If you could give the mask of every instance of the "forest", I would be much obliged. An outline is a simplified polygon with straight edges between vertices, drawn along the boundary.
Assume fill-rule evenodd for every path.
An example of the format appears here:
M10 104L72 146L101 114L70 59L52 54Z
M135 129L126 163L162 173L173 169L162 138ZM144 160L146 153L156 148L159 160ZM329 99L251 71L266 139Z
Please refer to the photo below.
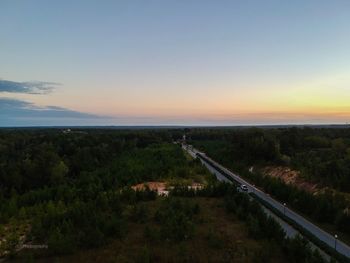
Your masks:
M328 227L330 231L340 232L346 240L350 240L350 133L350 129L344 128L312 128L308 127L300 128L275 128L267 129L257 128L235 129L191 129L187 134L190 143L202 150L214 159L230 169L239 173L257 186L262 188L282 202L286 202L289 206L310 218L320 225ZM288 184L279 178L265 176L260 169L267 166L281 166L300 171L300 177L304 180L318 185L319 192L309 192L292 184ZM254 172L248 170L254 166Z
M59 262L246 262L295 262L324 262L319 253L311 249L306 240L300 237L288 239L279 225L265 214L257 202L253 201L230 185L218 182L199 161L189 157L175 141L182 137L184 132L188 133L192 141L199 146L211 145L210 140L215 143L211 147L216 150L216 142L229 139L233 131L220 131L221 135L211 131L151 129L145 130L79 129L66 131L61 129L2 129L0 135L0 256L14 262L52 262L53 258ZM136 184L151 181L171 182L174 186L168 196L158 196L157 192L148 188L138 191L130 187ZM258 160L277 137L268 137L270 141L262 144L260 154L255 148L256 160L263 162L280 162L278 146L275 155ZM187 187L193 182L201 183L204 187L196 191ZM254 159L241 156L239 165L250 164ZM236 158L235 149L228 147L223 150L231 152L225 158ZM222 161L217 153L214 149L211 153ZM246 131L253 134L259 131ZM333 205L330 209L339 209ZM37 245L40 249L31 249Z

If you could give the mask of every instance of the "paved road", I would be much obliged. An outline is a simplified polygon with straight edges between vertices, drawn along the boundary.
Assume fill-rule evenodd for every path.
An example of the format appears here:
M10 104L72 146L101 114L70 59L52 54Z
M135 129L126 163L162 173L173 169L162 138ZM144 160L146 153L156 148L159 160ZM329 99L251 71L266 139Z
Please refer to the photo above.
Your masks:
M239 176L235 174L227 169L207 156L204 156L207 158L233 179L241 184L247 185L249 192L252 192L278 210L283 213L288 217L293 220L307 230L322 241L329 245L331 247L335 247L335 240L334 236L326 232L315 225L309 221L286 206L269 196L269 194L265 193ZM341 241L337 239L336 246L336 250L340 253L350 258L350 247ZM187 150L191 156L196 157L196 154L199 153L204 154L193 148ZM206 164L209 170L217 175L224 176L210 165ZM228 180L225 176L222 180Z

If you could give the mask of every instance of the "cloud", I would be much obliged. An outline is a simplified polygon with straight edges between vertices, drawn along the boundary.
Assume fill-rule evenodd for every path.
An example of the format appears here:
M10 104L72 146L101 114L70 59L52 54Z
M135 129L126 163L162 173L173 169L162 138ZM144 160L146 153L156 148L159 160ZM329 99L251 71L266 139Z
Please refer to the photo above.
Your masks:
M49 93L53 90L59 85L61 84L57 83L51 82L33 81L23 82L18 82L0 79L0 92L18 93L35 94L45 94Z
M100 126L119 125L123 126L144 125L146 126L151 125L163 125L186 124L184 118L161 118L154 116L130 116L126 115L112 116L107 116L99 115L76 111L70 109L54 106L44 106L44 107L36 105L34 103L17 99L11 98L0 97L0 127L22 127L45 126Z
M79 123L86 125L94 123L98 123L102 120L107 121L108 117L91 114L72 110L60 107L52 106L38 106L30 102L11 98L0 98L0 126L27 126L50 125L73 125Z
M22 127L45 126L86 126L131 125L149 125L170 124L168 125L179 123L183 124L183 121L177 120L173 118L160 120L158 117L152 116L129 116L125 115L113 116L107 116L99 115L76 111L70 109L54 106L39 106L27 101L11 98L0 97L0 127Z
M30 102L25 101L16 99L8 98L0 98L0 116L25 117L27 116L32 117L43 117L48 118L46 117L61 118L97 118L97 115L76 111L60 107L52 106L46 106L44 107L38 106Z

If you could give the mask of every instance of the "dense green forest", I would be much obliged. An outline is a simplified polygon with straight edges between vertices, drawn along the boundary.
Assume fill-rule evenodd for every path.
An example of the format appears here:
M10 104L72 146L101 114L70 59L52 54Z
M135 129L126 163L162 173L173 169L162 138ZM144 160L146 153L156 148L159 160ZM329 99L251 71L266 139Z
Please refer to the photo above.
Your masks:
M250 129L192 129L188 136L193 140L200 142L205 141L219 143L218 148L228 158L235 161L239 165L246 166L260 164L267 164L271 163L289 165L297 170L301 170L304 176L309 179L320 183L326 186L330 186L339 190L350 192L350 129L322 128L318 129L308 128L296 128L264 129L252 128Z
M252 128L248 129L193 129L187 132L187 136L190 142L224 165L244 176L256 185L261 187L281 201L286 203L293 208L312 218L316 222L329 224L337 230L350 236L350 194L350 129L322 128L318 129L306 128L293 128L265 129ZM269 165L276 165L290 167L299 171L304 179L318 184L324 190L316 194L308 192L293 185L284 183L281 179L264 176L258 168L253 172L249 171L250 166L263 167Z
M7 256L18 262L29 261L52 262L52 257L57 257L58 262L203 262L259 262L263 258L265 262L322 262L320 256L311 250L303 238L287 239L277 223L266 216L258 204L228 185L219 183L201 164L199 160L192 160L174 141L182 136L182 130L100 130L96 129L64 131L57 129L27 129L9 130L5 129L0 132L0 252L8 251ZM129 186L148 181L163 181L175 183L169 197L161 196L147 188L141 191L135 191ZM205 185L203 189L195 191L187 187L187 182L199 182ZM30 246L41 245L41 249L18 249L21 242Z

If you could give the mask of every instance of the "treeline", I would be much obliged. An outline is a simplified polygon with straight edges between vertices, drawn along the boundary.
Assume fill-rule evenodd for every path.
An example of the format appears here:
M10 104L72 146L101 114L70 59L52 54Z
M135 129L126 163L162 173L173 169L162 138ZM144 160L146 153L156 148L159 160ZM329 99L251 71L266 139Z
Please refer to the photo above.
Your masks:
M238 130L218 129L213 130L207 129L191 130L188 134L191 143L204 151L215 160L227 167L238 172L260 187L261 187L281 201L286 202L289 206L321 223L329 223L335 226L341 232L350 234L350 224L349 201L341 194L331 191L326 191L317 195L305 191L291 185L286 185L281 179L264 176L258 172L252 173L248 171L250 166L279 165L287 165L301 171L302 175L324 186L330 186L343 191L349 191L350 183L350 129L331 129L289 128L287 129L242 129ZM335 168L330 168L335 163L340 164Z
M147 147L148 145L171 141L171 139L166 131L155 131L151 130L143 131L126 131L104 130L74 130L68 133L64 133L59 129L37 130L0 130L0 191L3 195L8 196L14 191L20 194L35 189L53 186L64 183L69 183L79 178L81 174L95 171L99 168L104 167L116 158L120 157L126 152L131 152L136 149L141 149Z
M58 130L22 130L8 131L0 131L0 221L3 221L15 214L20 207L33 205L42 202L62 200L66 202L71 202L78 198L95 197L96 193L138 183L140 182L174 176L179 177L190 174L204 172L201 170L191 171L196 165L186 160L180 147L170 144L171 140L169 133L165 131L109 131L91 130L75 132L65 134Z
M251 173L247 171L243 171L242 174L258 186L261 187L267 192L278 199L288 204L288 206L308 216L318 223L329 223L335 226L337 230L343 233L350 234L350 215L347 211L347 207L349 206L349 201L347 201L343 195L330 191L326 191L321 194L315 195L300 189L294 186L285 184L281 179L267 177L257 173Z
M214 151L223 158L234 160L239 165L276 164L289 165L294 168L301 171L303 175L313 181L325 186L329 186L342 191L350 191L350 128L334 129L293 128L265 129L252 128L248 129L191 129L187 134L187 138L194 141L199 146L204 143L207 150Z
M8 131L0 131L0 224L28 224L31 233L27 234L27 241L36 244L49 244L49 253L56 254L68 253L80 248L89 248L101 246L113 238L121 238L127 231L127 221L130 219L123 214L126 206L132 205L140 200L153 200L157 195L153 192L149 191L137 193L128 188L131 185L147 181L208 175L207 171L196 160L188 160L184 155L180 146L172 144L169 132L163 130L127 131L100 130L72 131L68 133L63 133L59 130L22 130ZM21 233L13 235L14 244L18 243Z
M157 256L150 252L150 247L157 246L161 243L167 243L169 246L195 238L198 226L201 222L201 209L196 201L196 197L217 198L223 201L223 206L228 214L236 215L246 226L250 238L259 241L261 248L246 252L254 262L270 262L281 250L288 262L293 263L307 262L312 263L320 263L325 262L318 252L312 250L308 242L300 236L291 239L286 237L284 232L276 221L266 215L258 203L250 199L248 195L237 192L235 188L228 184L220 183L214 183L199 191L192 190L185 187L176 187L169 197L163 198L154 213L146 203L157 199L156 193L146 189L145 191L134 191L127 187L123 192L102 194L97 200L83 204L76 204L64 211L57 208L49 208L33 225L33 234L40 240L48 240L49 249L49 255L58 255L71 253L80 248L95 248L104 245L110 238L125 239L132 229L127 228L130 222L136 222L144 226L143 237L147 242L144 247L140 247L139 252L135 257L140 262L152 262ZM209 246L216 249L224 248L227 244L223 244L224 241L215 234L209 231L206 239L200 242L208 242ZM192 259L189 251L187 258ZM44 226L38 228L38 224ZM44 235L48 233L48 239ZM186 249L186 243L182 243ZM36 230L41 229L42 233Z
M45 252L49 255L55 255L71 253L79 249L100 247L113 239L122 239L130 233L129 222L146 220L150 213L142 203L156 199L156 193L148 190L139 192L133 191L129 186L140 182L176 178L185 178L209 175L198 160L189 160L178 145L172 144L172 139L181 135L182 131L153 130L135 131L93 130L74 130L65 133L55 129L47 130L0 130L0 224L29 224L29 233L25 233L27 240L34 244L47 244L49 249ZM268 258L274 251L272 247L275 239L282 240L283 249L290 254L291 262L323 262L315 260L319 257L308 248L304 248L303 240L285 240L280 228L263 214L260 207L245 196L237 193L230 185L212 183L204 189L198 192L179 187L172 192L171 197L163 202L152 220L158 227L146 229L144 235L148 240L178 242L190 239L195 235L195 218L201 210L194 202L179 201L175 196L201 196L225 198L225 206L228 212L235 214L247 222L250 235L256 239L270 240L255 258ZM15 252L21 234L13 232L11 236L11 249ZM262 143L262 148L269 147L270 143Z
M55 203L51 201L40 207L36 207L35 215L33 215L32 229L30 238L36 243L41 242L48 245L49 253L55 255L70 253L74 252L76 249L100 247L113 238L122 238L126 236L128 232L128 221L136 218L141 219L146 215L135 205L142 201L156 200L157 194L152 191L135 192L129 188L127 188L120 192L115 191L101 192L94 198L92 196L87 200L76 200L72 203L66 204L61 201ZM128 215L124 212L128 206L134 206L134 210Z
M257 262L269 262L271 258L276 252L276 246L282 249L283 253L287 256L288 262L295 263L303 262L314 263L319 263L326 262L322 257L317 250L311 249L310 245L306 240L299 236L292 238L287 238L281 226L272 218L267 215L256 201L250 199L248 195L237 191L236 188L229 184L225 183L219 183L213 184L199 191L190 190L187 188L176 188L172 193L173 196L198 197L219 197L224 199L224 206L227 212L235 215L247 225L249 235L254 239L264 241L262 249L257 252L254 257Z

